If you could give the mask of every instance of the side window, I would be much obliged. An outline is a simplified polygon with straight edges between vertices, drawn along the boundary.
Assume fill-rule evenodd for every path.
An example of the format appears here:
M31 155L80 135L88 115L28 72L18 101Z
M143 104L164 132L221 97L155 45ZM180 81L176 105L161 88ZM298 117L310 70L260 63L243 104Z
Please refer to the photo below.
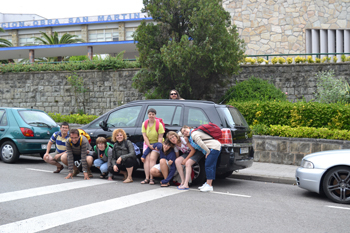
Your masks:
M209 123L209 121L206 115L201 109L193 108L189 108L188 115L188 121L187 125L190 126L198 126L200 125Z
M100 128L99 124L104 120L107 118L105 117L102 118L96 121L87 128L94 129L99 129Z
M178 125L180 124L181 112L182 107L178 106L148 106L148 108L144 117L144 121L149 118L147 113L148 109L153 108L157 111L156 117L158 118L162 118L165 125Z
M132 106L134 107L129 107L117 110L109 115L107 122L108 127L134 127L136 124L137 119L139 114L142 107L143 106Z
M2 126L6 126L7 124L7 118L4 110L0 110L0 125Z

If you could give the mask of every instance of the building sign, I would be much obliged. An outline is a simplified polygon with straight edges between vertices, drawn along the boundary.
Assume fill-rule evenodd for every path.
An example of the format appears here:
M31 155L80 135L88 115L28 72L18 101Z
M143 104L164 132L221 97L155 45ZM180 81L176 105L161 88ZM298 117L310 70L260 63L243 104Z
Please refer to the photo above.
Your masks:
M4 29L13 29L31 27L41 27L66 25L77 24L95 23L110 22L120 21L139 20L147 18L147 13L128 13L126 14L103 15L97 16L89 16L69 18L53 19L45 19L28 21L24 21L10 22L2 23L1 26Z

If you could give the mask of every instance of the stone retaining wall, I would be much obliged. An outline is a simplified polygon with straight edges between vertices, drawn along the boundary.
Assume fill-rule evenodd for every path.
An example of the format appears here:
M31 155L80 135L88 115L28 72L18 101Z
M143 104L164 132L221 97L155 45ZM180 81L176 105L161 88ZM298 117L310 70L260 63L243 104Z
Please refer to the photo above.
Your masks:
M316 152L329 150L346 149L350 149L350 141L342 140L313 139L311 138L293 138L270 136L263 136L253 135L253 145L255 153L254 156L254 161L259 162L275 163L279 164L294 165L300 165L302 158L307 155Z
M64 71L59 72L44 72L10 73L0 74L0 107L22 107L27 108L34 107L48 112L52 112L64 114L77 113L78 109L82 109L82 105L76 105L75 97L71 87L67 81L67 76L72 75L72 72ZM229 84L224 87L215 87L216 92L208 96L207 100L219 101L228 88L253 76L267 80L272 83L283 92L288 92L287 97L290 101L294 101L304 99L308 101L313 99L316 88L316 84L315 75L320 71L327 71L333 68L336 76L344 78L350 82L350 63L327 63L325 64L302 64L280 65L243 65L241 71L238 75L227 77ZM132 78L139 69L127 69L115 71L98 71L94 70L86 71L76 71L77 75L84 78L85 86L88 90L86 97L87 98L86 111L89 114L100 115L122 104L135 100L139 100L144 98L143 94L132 87Z

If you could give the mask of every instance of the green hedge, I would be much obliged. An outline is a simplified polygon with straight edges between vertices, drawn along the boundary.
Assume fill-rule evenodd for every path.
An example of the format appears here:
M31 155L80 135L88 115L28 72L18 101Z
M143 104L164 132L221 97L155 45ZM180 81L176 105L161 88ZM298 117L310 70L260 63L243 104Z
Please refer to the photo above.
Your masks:
M112 69L115 70L129 68L140 68L140 64L138 62L128 61L113 59L108 59L104 60L99 60L75 62L48 63L34 63L30 64L24 63L20 63L0 64L0 73L10 73L25 72L46 71L65 71L88 70L108 70Z
M350 130L350 105L346 104L338 103L325 104L316 102L301 102L293 103L286 101L280 102L276 101L266 102L259 101L241 102L232 102L232 101L227 104L237 107L247 121L249 125L263 124L264 125L279 125L295 127L304 127L325 128L343 130Z
M58 113L48 113L49 116L56 122L64 122L80 124L87 124L94 120L95 119L99 117L95 115L90 115L82 114L84 115L76 114L66 115L62 115Z
M269 127L265 125L258 124L258 125L251 126L252 132L255 135L266 135L283 137L302 138L318 138L322 139L341 140L350 140L350 131L346 130L331 129L325 128L303 127L292 128L291 126L272 125Z

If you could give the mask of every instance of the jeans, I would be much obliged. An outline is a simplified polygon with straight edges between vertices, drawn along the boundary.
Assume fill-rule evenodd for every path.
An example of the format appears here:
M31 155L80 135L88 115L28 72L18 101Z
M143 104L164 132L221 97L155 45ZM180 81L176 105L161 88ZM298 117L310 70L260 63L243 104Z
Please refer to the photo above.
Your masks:
M108 162L105 162L101 159L98 159L94 160L94 166L96 167L100 167L101 174L102 173L107 173L108 171Z
M216 167L217 161L221 151L221 147L220 150L218 150L210 149L210 152L208 156L205 161L205 168L206 176L208 180L215 180L216 171Z

